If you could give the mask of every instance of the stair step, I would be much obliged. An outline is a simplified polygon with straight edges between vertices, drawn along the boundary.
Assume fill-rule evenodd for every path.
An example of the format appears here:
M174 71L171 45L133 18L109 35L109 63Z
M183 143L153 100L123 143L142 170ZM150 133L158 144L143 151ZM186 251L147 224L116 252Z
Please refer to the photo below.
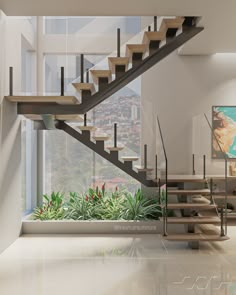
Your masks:
M160 31L164 32L165 33L166 33L168 29L179 29L182 25L185 19L184 17L176 17L174 18L165 18L163 19L160 27Z
M162 237L166 240L171 241L207 241L222 241L229 240L229 237L227 236L214 235L206 234L198 234L200 233L193 234L188 233L184 234L171 234L165 237Z
M127 56L131 58L133 54L134 53L143 53L143 54L145 53L147 49L147 45L145 44L127 44L126 47L126 56Z
M78 126L77 128L81 130L82 131L95 131L96 129L96 127L92 126Z
M157 31L153 31L149 32L150 31L144 33L143 41L143 44L148 45L149 45L150 41L163 41L165 38L166 37L165 32Z
M70 122L83 122L84 120L82 116L78 115L55 115L55 119L58 120Z
M116 72L116 65L121 66L125 66L125 72L128 69L129 59L128 57L109 57L108 60L109 63L109 67L112 73L115 74Z
M8 96L6 97L9 101L14 102L20 103L23 102L34 102L32 103L39 102L37 103L46 102L50 103L67 104L78 104L78 100L77 99L75 96Z
M107 78L109 83L110 81L111 83L112 78L112 74L110 70L90 70L93 80L95 84L98 84L99 80L98 82L99 78Z
M139 157L132 156L128 157L130 156L124 156L120 158L125 161L135 161L139 160Z
M53 118L56 120L68 121L77 122L83 122L84 120L82 116L78 115L52 115L52 119ZM43 120L43 119L41 115L33 114L25 114L24 116L28 119L35 121L39 121Z
M72 83L72 84L77 91L79 92L83 90L90 91L92 92L90 93L94 93L95 91L95 87L93 83Z
M145 168L141 166L135 166L136 169L140 172L149 172L153 171L153 168Z
M168 209L174 209L172 210L179 209L185 209L202 210L207 210L214 209L218 206L214 204L205 204L189 203L169 203L168 205Z
M220 218L216 217L206 217L196 216L194 217L168 217L167 222L170 224L219 224L220 222ZM163 221L163 218L160 218L161 221Z
M110 136L95 136L92 138L96 141L106 141L110 139Z
M168 182L173 183L206 183L207 181L207 179L204 179L203 176L199 175L168 175ZM159 182L159 179L156 179L152 181ZM164 180L163 178L163 180L161 179L163 182Z
M124 147L106 147L106 149L108 149L110 151L120 151L124 149Z
M210 194L210 190L208 189L204 189L188 190L175 190L169 189L168 192L169 195L206 195Z

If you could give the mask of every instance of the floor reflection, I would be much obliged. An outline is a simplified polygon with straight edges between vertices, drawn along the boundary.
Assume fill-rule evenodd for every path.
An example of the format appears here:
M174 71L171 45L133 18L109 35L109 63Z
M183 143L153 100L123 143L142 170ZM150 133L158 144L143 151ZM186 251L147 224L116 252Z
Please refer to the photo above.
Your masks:
M0 256L0 294L8 295L23 294L38 294L42 295L70 293L96 295L139 295L208 294L219 294L236 295L236 247L236 236L232 227L231 232L231 240L224 243L203 244L199 250L188 249L185 243L173 243L164 241L161 236L146 235L134 236L108 236L102 237L90 236L57 236L53 237L47 236L25 236L20 238L4 252Z

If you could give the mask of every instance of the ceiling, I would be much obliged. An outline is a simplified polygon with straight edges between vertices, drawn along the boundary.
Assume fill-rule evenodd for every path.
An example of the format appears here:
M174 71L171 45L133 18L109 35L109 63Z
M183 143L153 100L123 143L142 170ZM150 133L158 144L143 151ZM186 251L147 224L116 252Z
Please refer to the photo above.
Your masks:
M120 16L129 15L149 16L154 15L163 15L202 16L202 21L198 24L204 26L205 30L198 35L181 49L181 54L208 54L230 52L236 52L236 19L235 15L236 9L236 0L230 0L225 1L221 0L148 0L144 1L138 0L87 0L85 1L77 0L5 0L0 0L0 8L6 14L10 16L18 16L16 15L27 16L43 15L51 16L55 15L62 16L95 16L116 15Z

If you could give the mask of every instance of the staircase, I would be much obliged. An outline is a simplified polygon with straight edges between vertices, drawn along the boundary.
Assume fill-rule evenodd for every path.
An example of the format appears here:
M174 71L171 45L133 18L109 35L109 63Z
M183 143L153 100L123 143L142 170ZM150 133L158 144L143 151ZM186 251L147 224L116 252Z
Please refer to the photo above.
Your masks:
M228 239L225 231L222 209L220 214L212 195L212 188L209 189L209 182L204 173L203 177L191 176L169 176L167 169L167 159L161 133L161 139L166 160L166 179L157 179L157 167L155 167L155 178L150 178L149 174L154 169L147 167L146 149L144 155L144 165L135 167L134 164L139 158L131 156L120 157L118 153L125 148L117 145L116 132L116 126L114 126L114 146L106 146L106 141L110 138L106 135L91 135L96 130L96 126L87 126L86 113L142 74L203 30L202 26L197 28L198 17L177 17L173 18L163 18L158 31L157 26L154 22L154 31L149 30L144 32L142 43L138 44L126 44L126 55L121 58L119 44L117 50L117 56L108 58L108 69L92 69L87 73L85 82L82 74L80 83L72 83L76 90L80 95L80 102L76 97L64 95L64 68L61 69L61 96L13 96L12 69L10 71L10 95L6 98L10 101L17 103L18 114L21 114L35 121L39 128L48 129L61 129L71 136L147 187L157 187L160 193L161 185L166 183L166 199L161 204L163 211L163 232L165 240L172 241L188 242L192 248L199 248L199 242L214 241L223 241ZM168 224L182 224L186 229L185 233L177 234L168 233ZM199 189L186 188L185 183L199 184ZM177 217L168 217L169 209L179 213ZM80 122L84 121L84 125L75 127L69 124L73 122ZM81 55L81 74L83 72L83 55ZM170 184L174 184L178 189L168 188ZM178 202L174 202L174 196L178 198ZM79 115L84 114L84 119ZM91 82L89 77L93 78ZM168 198L173 200L169 202Z
M199 17L178 17L174 18L163 18L159 30L155 27L154 31L145 31L143 37L142 43L138 44L127 44L126 53L124 57L120 57L120 49L118 45L117 56L108 58L108 69L97 70L93 69L88 72L86 84L84 83L82 74L80 83L73 83L73 85L80 94L81 100L71 104L58 104L53 97L49 98L46 103L42 97L31 97L27 99L24 97L15 97L11 95L7 98L11 101L18 102L18 114L49 114L53 115L66 114L84 114L128 84L185 43L203 30L203 27L196 27ZM93 83L89 83L89 76L92 77ZM64 81L62 81L63 88L62 95L64 95ZM62 77L64 78L64 69ZM81 72L83 73L83 68Z
M18 114L21 114L36 121L37 128L48 129L53 129L57 128L63 130L70 135L125 172L144 185L149 187L153 187L157 186L157 181L148 178L148 174L153 170L145 164L140 167L133 167L133 162L137 161L138 157L122 157L120 160L119 153L124 147L118 147L115 142L113 147L105 147L105 141L110 139L106 136L91 138L91 133L97 127L93 126L88 126L84 121L84 125L76 129L68 124L72 121L81 121L81 114L85 114L90 110L123 87L142 74L204 29L201 27L197 27L198 17L185 17L163 18L158 31L156 17L154 19L154 31L149 30L144 32L142 43L138 44L126 44L126 56L120 57L120 32L118 28L117 53L117 57L108 57L108 69L92 69L86 73L86 82L84 82L83 53L81 56L81 82L72 84L80 95L81 101L79 102L76 97L64 95L64 68L61 68L61 96L13 96L12 67L10 70L10 94L7 98L9 101L17 103ZM93 83L90 83L89 76L92 77Z
M225 233L223 216L214 200L212 192L212 187L206 188L212 180L197 177L193 176L184 177L168 176L168 182L175 186L177 186L179 189L168 188L168 196L169 200L162 202L163 213L163 218L160 219L163 223L164 233L164 239L168 241L188 242L189 246L194 249L199 249L199 242L203 242L224 241L230 239ZM181 224L185 226L185 233L178 234L174 233L175 234L168 233L168 224ZM174 212L179 212L178 217L168 217L168 210L174 210ZM196 187L196 182L201 188L194 189L185 188L186 184L190 185L194 184ZM174 203L171 199L177 196L178 202Z

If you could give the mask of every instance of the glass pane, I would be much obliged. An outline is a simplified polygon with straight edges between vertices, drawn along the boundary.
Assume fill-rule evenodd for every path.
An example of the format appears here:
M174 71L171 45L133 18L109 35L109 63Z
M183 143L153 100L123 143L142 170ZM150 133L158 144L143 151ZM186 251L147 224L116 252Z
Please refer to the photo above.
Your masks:
M83 17L55 17L49 16L51 17L45 17L44 20L45 34L93 34L116 33L117 28L119 27L123 34L136 34L140 31L141 27L141 17L136 16L128 17Z

